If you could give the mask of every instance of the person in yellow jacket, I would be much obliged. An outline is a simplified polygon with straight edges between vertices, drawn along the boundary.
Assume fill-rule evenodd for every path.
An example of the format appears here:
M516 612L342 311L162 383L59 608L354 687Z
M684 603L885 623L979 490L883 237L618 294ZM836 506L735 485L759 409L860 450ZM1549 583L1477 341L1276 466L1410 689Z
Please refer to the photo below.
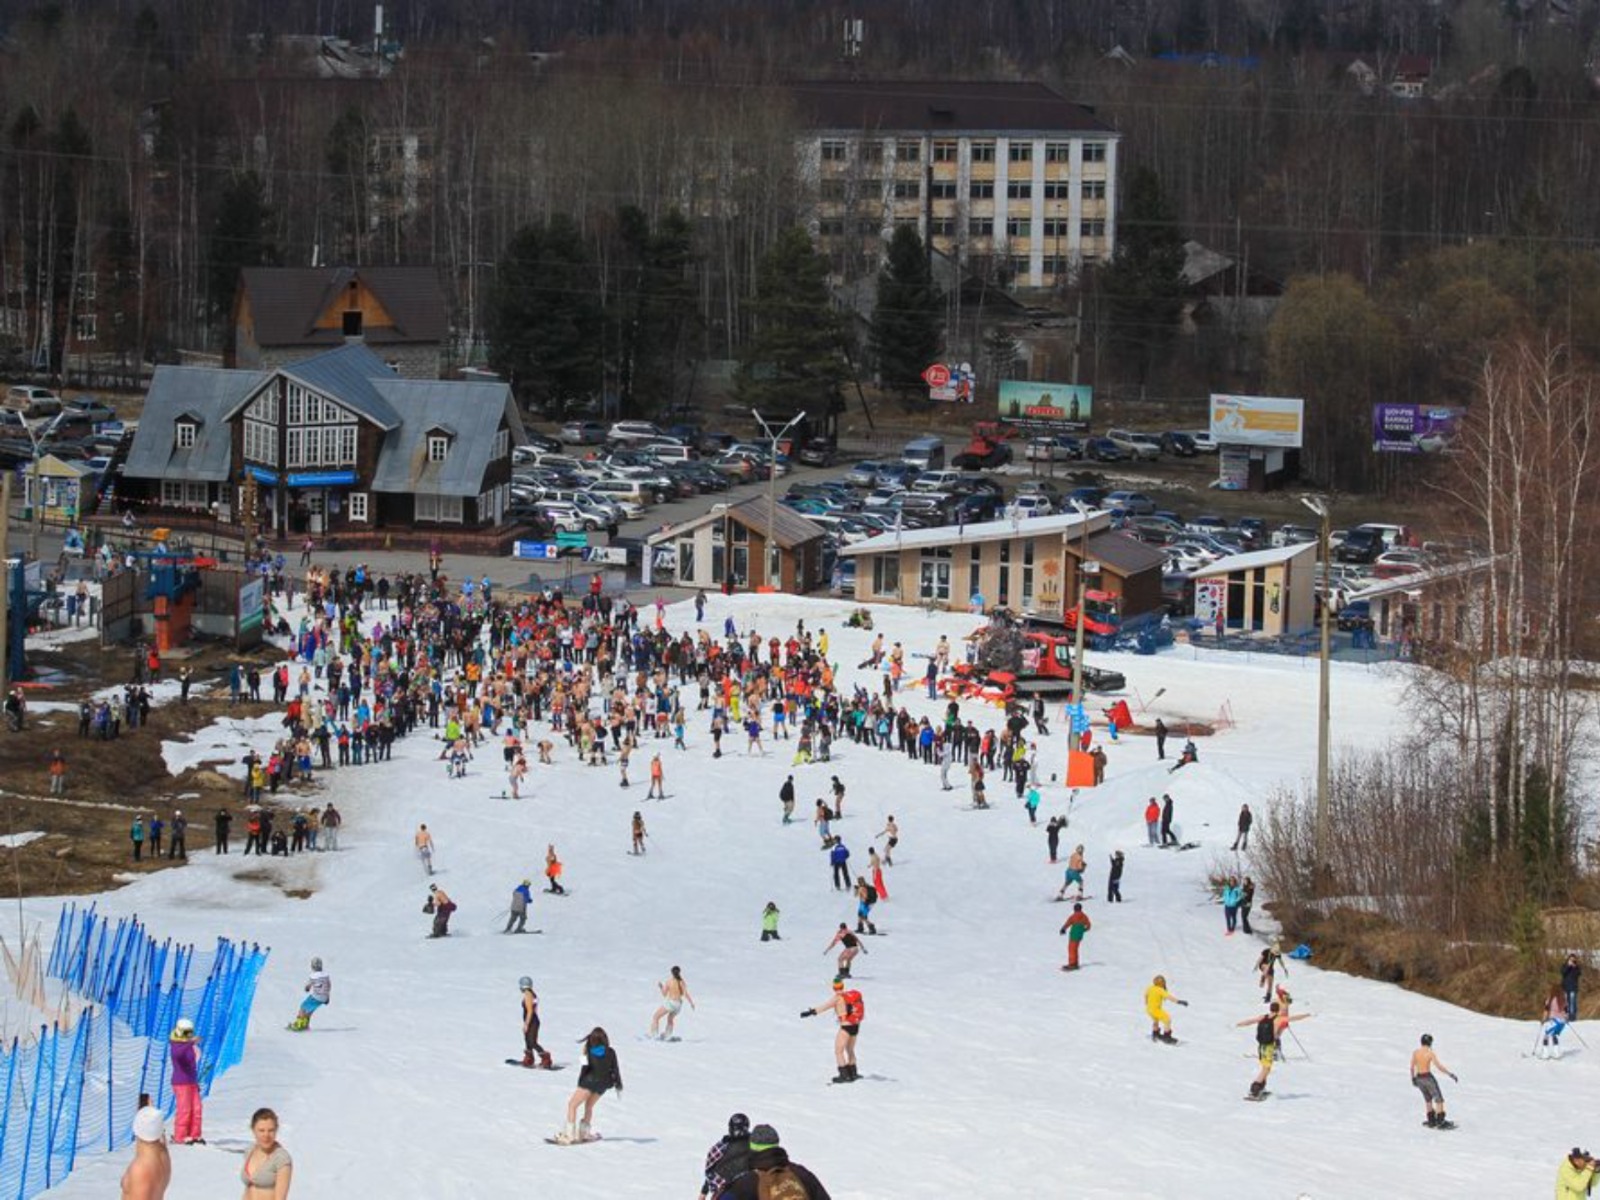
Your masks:
M1556 1200L1586 1200L1600 1164L1585 1151L1575 1147L1559 1168L1555 1192Z
M1152 1021L1151 1040L1174 1044L1178 1041L1171 1032L1171 1018L1165 1006L1168 1000L1182 1006L1187 1006L1187 1002L1176 997L1168 990L1166 978L1162 975L1156 975L1152 985L1146 989L1144 997L1146 1010Z

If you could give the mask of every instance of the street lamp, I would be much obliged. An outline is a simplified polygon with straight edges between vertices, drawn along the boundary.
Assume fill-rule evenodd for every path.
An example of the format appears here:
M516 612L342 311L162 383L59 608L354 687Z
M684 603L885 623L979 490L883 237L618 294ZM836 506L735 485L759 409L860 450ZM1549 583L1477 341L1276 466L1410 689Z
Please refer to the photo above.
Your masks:
M1078 706L1083 706L1083 663L1086 619L1087 585L1090 562L1088 554L1089 509L1083 501L1073 498L1071 503L1080 516L1082 539L1082 545L1078 569L1078 592L1073 669L1073 700Z
M775 432L757 409L752 408L751 413L766 435L770 444L769 479L769 506L766 542L764 548L765 563L763 569L763 576L767 587L773 588L772 573L773 552L775 536L775 509L776 463L779 441L794 427L805 420L806 414L803 410Z
M1328 864L1329 835L1328 824L1330 705L1330 626L1331 566L1330 561L1331 511L1326 501L1320 498L1301 497L1301 503L1320 518L1318 544L1322 574L1321 593L1317 600L1320 631L1320 651L1317 774L1315 812L1315 862L1318 872L1326 871Z
M31 498L32 521L29 533L30 544L29 548L30 556L37 561L40 531L42 524L42 502L40 468L40 444L31 426L24 420L23 427L32 447L31 477L32 481ZM6 519L10 520L8 511Z

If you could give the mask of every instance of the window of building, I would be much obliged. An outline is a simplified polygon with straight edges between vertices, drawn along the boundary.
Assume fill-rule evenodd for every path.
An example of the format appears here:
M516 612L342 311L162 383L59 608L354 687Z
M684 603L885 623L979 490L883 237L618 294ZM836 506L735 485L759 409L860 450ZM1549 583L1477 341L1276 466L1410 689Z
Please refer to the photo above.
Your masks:
M975 596L981 593L982 544L975 542L970 546L969 563L969 575L968 586L969 596Z
M1045 146L1045 162L1050 163L1070 163L1070 142L1047 142Z
M415 497L415 520L422 521L461 523L463 519L464 504L461 496L443 496L419 493Z
M951 217L933 218L930 228L930 236L941 238L954 238L956 234L956 220Z
M823 162L844 162L847 158L847 145L844 141L828 139L821 142L821 157Z
M896 230L901 229L909 229L915 231L919 229L919 218L912 216L901 216L894 219L893 225Z
M867 163L881 163L884 159L884 146L882 142L870 140L860 143L860 161Z
M749 540L749 530L744 526L736 522L731 522L730 527L731 531L730 536L731 542L736 545L744 544L748 544Z
M1008 218L1006 222L1006 231L1008 238L1025 238L1031 236L1031 220L1027 218Z
M1023 543L1021 586L1020 604L1024 611L1032 610L1033 604L1035 543L1033 539L1027 539Z
M342 317L342 332L344 337L361 337L363 328L363 315L360 309L343 310Z
M1030 260L1028 255L1014 255L1009 257L1009 271L1013 282L1021 282L1030 274Z
M1012 140L1008 144L1008 161L1015 163L1027 163L1032 161L1033 155L1033 144L1029 142Z
M861 177L858 183L857 192L858 198L865 202L875 202L881 198L883 191L883 182L881 178L876 176Z
M921 188L920 181L896 181L893 188L893 197L898 200L915 200L921 198Z
M845 222L839 218L827 218L819 221L818 231L820 236L827 237L844 235Z
M1071 223L1068 219L1048 218L1043 221L1043 236L1047 238L1062 238L1070 236Z
M97 338L97 316L93 313L79 313L74 316L74 335L76 340L80 342L94 342Z
M994 199L994 185L992 181L973 181L969 188L969 198L975 200Z
M276 389L269 386L256 397L248 407L246 415L251 418L265 422L276 423L278 419L278 398Z
M1101 219L1093 219L1080 222L1080 237L1085 239L1092 238L1103 238L1105 234L1105 221Z
M1066 256L1060 255L1052 255L1044 257L1042 265L1044 273L1057 278L1069 277L1072 273L1072 267L1070 259Z
M1030 199L1032 194L1031 182L1008 182L1007 187L1007 195L1010 200Z
M496 432L492 445L491 461L509 457L511 449L511 433L509 429L502 428Z
M1082 182L1081 195L1084 200L1104 200L1106 196L1106 180L1091 180Z
M1102 163L1106 161L1106 142L1084 142L1082 149L1082 162L1087 163Z
M952 180L935 180L930 185L930 198L934 200L955 200L958 196L958 184Z
M338 465L355 465L357 460L357 429L353 426L342 426L337 431L339 438L338 455L336 460Z
M861 236L878 236L881 232L881 222L873 218L861 218L856 223L856 233Z
M292 425L304 424L306 392L296 385L290 384L287 390L287 424Z
M293 428L286 431L286 465L291 468L299 467L304 465L304 430Z
M824 201L838 202L846 199L846 188L844 179L830 178L821 181L819 192L820 198Z
M933 162L956 162L958 157L958 143L953 140L935 140L933 144L932 150Z
M448 457L450 439L446 435L429 435L427 439L427 458L429 462L436 463L443 462Z
M1003 539L999 544L999 561L998 584L996 603L1002 607L1008 607L1010 603L1011 560L1011 543Z
M277 446L277 426L246 418L243 424L243 455L246 460L269 465L276 466L278 461Z
M78 273L77 280L77 298L82 302L88 304L94 304L97 298L97 273L92 271Z
M176 506L181 505L183 497L183 482L179 480L163 479L160 482L160 495L161 503L166 506Z
M874 596L887 597L899 597L899 554L873 555L873 577L872 588Z
M349 521L355 522L367 522L369 518L369 492L352 492L347 495Z
M968 221L968 234L973 237L991 237L993 233L993 218L973 218Z
M197 437L197 424L187 421L176 422L176 431L175 436L177 449L191 449L196 445Z
M899 140L896 145L896 161L904 163L912 163L919 162L921 147L920 142L913 140Z
M683 538L678 541L676 559L676 576L678 581L682 583L693 579L695 574L695 542L693 538Z
M996 151L996 143L992 141L975 141L971 143L970 156L971 162L978 162L991 163L995 161Z
M1045 182L1043 195L1045 200L1067 201L1071 199L1071 185L1066 182Z

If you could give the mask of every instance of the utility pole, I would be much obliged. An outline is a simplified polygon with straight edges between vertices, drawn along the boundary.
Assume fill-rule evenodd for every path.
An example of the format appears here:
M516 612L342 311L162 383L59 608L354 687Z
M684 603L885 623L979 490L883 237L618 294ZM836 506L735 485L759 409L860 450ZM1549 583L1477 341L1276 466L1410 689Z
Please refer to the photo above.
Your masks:
M764 561L762 574L765 586L777 591L779 586L773 584L771 571L775 538L775 489L777 476L776 465L779 440L807 417L803 410L775 433L757 409L752 408L751 413L769 439L770 448L768 492L769 505L766 542L763 549Z
M6 471L0 479L0 514L4 515L0 523L0 576L4 581L4 587L0 594L0 691L8 690L10 681L9 642L9 607L12 588L9 561L9 537L12 478L11 472Z
M1317 774L1316 786L1314 848L1316 876L1318 880L1325 877L1329 867L1328 852L1330 841L1328 825L1330 710L1330 608L1331 580L1330 565L1331 510L1325 499L1302 497L1302 503L1320 518L1318 545L1322 576L1321 594L1317 598L1320 638Z
M1081 707L1083 703L1083 665L1086 619L1087 585L1090 563L1088 555L1089 508L1081 501L1075 499L1071 502L1081 518L1081 552L1078 567L1078 591L1073 668L1073 702Z

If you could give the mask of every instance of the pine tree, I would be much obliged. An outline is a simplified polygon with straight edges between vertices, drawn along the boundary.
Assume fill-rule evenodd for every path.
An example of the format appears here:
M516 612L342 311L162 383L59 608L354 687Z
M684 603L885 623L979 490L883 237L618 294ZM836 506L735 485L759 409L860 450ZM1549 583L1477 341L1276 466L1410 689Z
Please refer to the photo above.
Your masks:
M596 271L579 228L571 218L558 214L543 226L527 225L516 233L499 262L488 298L486 323L490 342L490 364L512 382L513 390L526 402L557 409L595 393L601 388L601 335L604 316L598 299Z
M608 340L619 348L616 374L623 415L642 415L674 403L682 370L691 355L691 343L698 321L691 270L694 264L691 224L678 209L670 210L652 231L643 211L629 205L619 212L619 225L626 261L611 314L616 336Z
M929 268L924 244L914 229L901 225L895 231L877 279L877 296L870 329L870 342L882 385L906 398L927 393L920 374L937 357L941 346L943 301Z
M241 268L275 264L277 257L268 229L272 213L265 202L262 181L255 173L248 171L231 177L224 183L208 244L208 291L212 316L220 321L230 314Z
M1141 166L1130 174L1118 222L1116 250L1112 262L1099 273L1110 321L1109 340L1111 350L1142 384L1163 356L1177 332L1183 301L1182 269L1185 261L1184 242L1175 214L1155 172Z
M824 260L815 252L804 229L793 226L780 234L758 265L754 329L742 348L735 386L740 403L760 410L769 417L789 417L802 410L817 418L841 411L846 365L840 353L841 333L837 316L831 306Z

